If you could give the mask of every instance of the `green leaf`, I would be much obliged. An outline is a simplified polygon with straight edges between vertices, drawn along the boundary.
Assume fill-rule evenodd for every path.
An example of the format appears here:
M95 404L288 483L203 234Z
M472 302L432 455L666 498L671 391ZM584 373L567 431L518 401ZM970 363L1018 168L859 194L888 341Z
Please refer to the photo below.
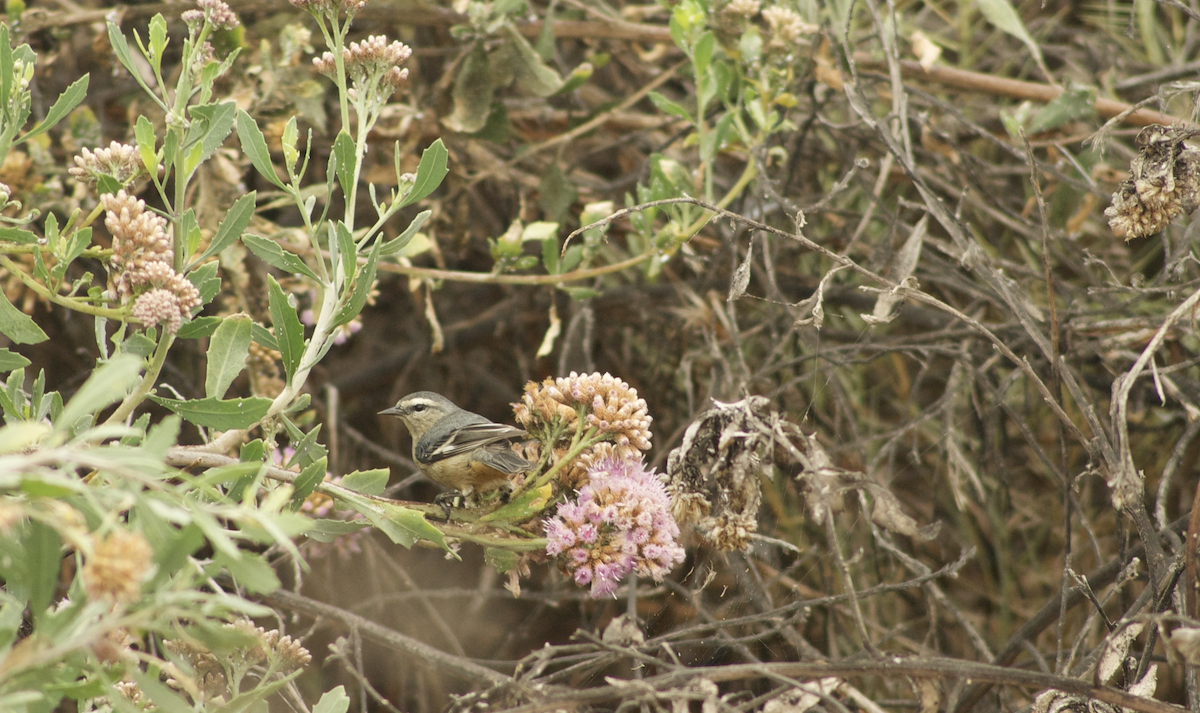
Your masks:
M0 107L8 107L15 81L14 62L10 35L7 23L0 23ZM2 161L5 155L0 155Z
M348 533L359 531L368 527L367 523L334 519L318 519L311 520L308 530L303 534L314 540L327 543L335 540L339 537Z
M235 579L253 593L268 594L278 589L282 585L273 569L263 558L260 554L248 551L243 551L243 556L238 559L232 559L220 554L215 558L214 564L225 567Z
M483 128L490 112L494 93L490 63L483 41L477 41L459 69L452 92L453 112L442 120L446 127L456 132L471 133Z
M293 483L294 493L292 499L292 505L294 509L298 509L309 495L322 483L327 472L328 466L327 458L322 457L303 468Z
M298 367L304 351L304 332L295 307L289 303L287 296L273 276L268 275L269 307L275 335L288 381L290 382Z
M155 14L149 24L149 30L148 35L151 60L155 66L161 68L163 52L168 43L167 26L165 19L161 14Z
M111 21L107 21L107 31L110 44L118 60L137 82L149 91L149 87L146 86L138 68L134 62L126 39L117 24Z
M1028 133L1032 134L1054 129L1081 118L1095 116L1096 88L1074 84L1069 84L1061 95L1048 103L1034 115L1029 124Z
M218 263L214 261L204 264L188 273L187 277L198 290L202 304L207 304L216 294L220 290L221 280L217 277Z
M350 700L345 691L343 686L340 685L335 688L323 694L321 698L313 709L313 713L347 713L350 704Z
M506 24L502 31L508 40L509 58L517 87L537 97L548 97L561 89L564 83L563 79L554 69L547 65L521 33L512 24Z
M567 219L571 207L578 198L578 192L573 183L558 163L554 163L543 174L539 182L538 193L538 204L550 220L561 223Z
M706 72L712 57L715 45L715 35L710 31L706 31L697 41L693 49L693 54L692 58L695 69L696 77L704 76Z
M201 141L202 151L199 157L200 162L207 160L224 142L231 132L237 113L237 105L231 101L193 106L187 111L194 120L186 142L189 146L197 138Z
M54 594L55 586L61 567L61 539L58 532L52 527L36 520L30 522L28 536L25 540L25 561L26 585L29 590L29 609L37 622L41 619Z
M194 208L188 208L181 217L179 221L179 233L184 236L184 241L185 251L183 256L183 260L188 260L198 247L200 241L202 236L196 217Z
M583 62L574 69L565 80L563 85L555 94L560 96L567 94L577 89L588 81L593 76L595 69L594 65L589 62Z
M357 251L355 242L349 229L344 222L339 220L335 226L336 243L338 260L340 264L344 280L347 284L352 280L357 264Z
M554 496L553 487L548 484L536 489L530 489L517 498L488 514L480 518L480 522L522 522L544 510L550 499Z
M425 210L415 216L405 230L395 238L383 244L380 250L380 257L389 257L397 254L404 249L431 215L431 210Z
M17 344L35 344L45 341L49 338L43 330L34 322L32 318L20 311L8 301L7 296L0 290L0 332Z
M170 410L190 422L200 426L222 430L243 429L251 427L265 416L272 403L271 399L261 397L239 398L225 400L212 398L189 400L180 400L154 396L149 396L152 400Z
M212 336L224 318L215 316L205 316L195 318L190 322L183 324L177 332L177 338L190 339L197 339Z
M39 122L36 126L14 143L18 144L43 133L51 129L64 117L83 101L86 96L89 80L89 75L85 75L74 82L65 90L59 96L52 106L43 120Z
M23 368L30 365L31 361L23 356L7 349L0 349L0 373L8 372L17 369Z
M118 345L117 354L131 354L143 359L148 358L153 352L156 346L156 342L145 334L140 333L136 333L129 336Z
M261 438L242 444L239 454L239 460L243 462L260 462L264 460L265 454L265 444Z
M389 503L381 503L383 519L376 521L371 521L373 525L382 530L394 543L403 545L407 538L411 544L413 537L430 541L447 551L451 552L441 531L425 520L424 514L419 511Z
M356 148L353 140L345 129L341 129L335 139L332 147L331 160L334 164L334 170L336 174L344 195L348 198L351 194L355 182Z
M278 343L273 334L265 327L256 321L252 326L253 341L261 346L274 351L279 351Z
M181 696L158 679L158 673L150 674L142 672L136 667L132 667L128 674L132 676L148 699L153 702L156 710L160 710L164 713L193 713L193 707L185 702Z
M207 367L205 387L206 396L212 398L222 398L231 384L244 368L252 337L252 318L245 314L237 314L223 320L212 336L207 353Z
M990 24L1023 42L1030 51L1039 67L1045 71L1045 66L1042 54L1039 46L1029 33L1019 15L1009 0L976 0L982 13Z
M158 161L155 149L156 143L153 124L142 114L137 120L135 126L135 139L143 166L147 172L156 179Z
M0 241L18 244L34 244L38 242L38 236L32 232L27 230L13 227L2 227L0 230Z
M380 252L380 243L376 242L365 263L358 273L355 284L354 291L346 305L340 309L334 317L334 325L338 326L347 323L360 313L368 298L375 281L378 256Z
M155 548L155 560L158 566L158 571L150 585L155 590L183 567L189 557L202 547L206 543L201 529L194 524L189 524L179 530L167 535L165 539L165 546L161 540Z
M763 41L762 36L754 27L747 27L739 39L737 44L738 50L742 56L742 60L747 64L756 64L762 59Z
M686 109L680 105L668 99L664 96L657 92L650 92L649 97L654 105L661 111L667 114L692 122L692 118Z
M252 164L258 172L272 184L286 191L287 187L276 175L271 160L270 153L263 135L252 117L243 110L238 109L236 119L236 128L243 150L250 159Z
M286 251L275 241L252 234L243 234L242 239L243 243L258 257L271 266L292 274L301 274L319 282L320 280L314 271L296 254Z
M484 555L486 564L494 568L497 572L502 574L508 572L517 566L518 558L516 553L506 549L485 547Z
M557 239L547 239L542 242L542 262L548 274L557 274L560 272L559 251L559 247Z
M165 457L166 451L177 444L181 425L180 417L174 415L166 417L149 429L142 445L145 451L158 457Z
M379 496L383 494L390 476L390 470L385 468L362 471L355 471L344 476L340 484L346 488L362 494Z
M233 244L246 232L246 227L250 225L250 218L254 217L254 199L258 196L256 192L252 191L237 199L231 205L212 240L196 260L197 262L213 256Z
M65 406L61 416L54 425L56 431L60 432L73 427L84 417L95 413L125 396L140 379L143 359L131 354L121 354L102 365L89 377Z
M440 184L448 172L447 164L448 153L440 138L423 151L421 160L418 167L414 184L410 191L400 203L398 207L404 207L413 204L431 194Z

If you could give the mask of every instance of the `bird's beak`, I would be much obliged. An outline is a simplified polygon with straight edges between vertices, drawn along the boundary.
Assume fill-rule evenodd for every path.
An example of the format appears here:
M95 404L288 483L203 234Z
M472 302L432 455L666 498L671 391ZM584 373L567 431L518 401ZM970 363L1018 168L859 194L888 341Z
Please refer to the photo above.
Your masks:
M397 405L392 407L378 412L378 415L389 415L400 416L402 412Z

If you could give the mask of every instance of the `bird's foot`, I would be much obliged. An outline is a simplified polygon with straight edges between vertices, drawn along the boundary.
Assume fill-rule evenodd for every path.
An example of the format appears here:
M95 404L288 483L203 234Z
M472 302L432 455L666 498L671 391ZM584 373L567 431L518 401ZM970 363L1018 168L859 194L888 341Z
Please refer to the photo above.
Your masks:
M460 491L447 491L437 495L434 500L434 504L441 507L444 512L445 520L449 521L451 516L451 509L456 508L460 509L466 506L466 494Z

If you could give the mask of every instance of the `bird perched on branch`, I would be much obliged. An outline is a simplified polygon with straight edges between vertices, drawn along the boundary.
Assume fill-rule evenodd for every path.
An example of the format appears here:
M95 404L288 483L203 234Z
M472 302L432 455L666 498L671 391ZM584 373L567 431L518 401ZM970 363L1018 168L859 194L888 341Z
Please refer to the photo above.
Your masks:
M446 507L446 502L503 485L509 476L529 470L534 464L513 452L510 445L528 436L527 432L517 427L495 423L480 415L463 410L448 399L434 392L422 391L403 396L394 407L380 411L380 415L393 415L400 419L413 437L412 457L424 474L436 482L455 491L439 495L436 501Z

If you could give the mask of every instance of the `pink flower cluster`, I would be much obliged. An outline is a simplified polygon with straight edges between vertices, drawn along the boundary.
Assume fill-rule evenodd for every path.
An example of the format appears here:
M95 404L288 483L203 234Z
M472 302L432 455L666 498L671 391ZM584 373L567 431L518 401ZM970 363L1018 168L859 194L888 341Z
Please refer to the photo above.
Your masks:
M614 593L618 582L631 572L659 581L685 558L685 552L678 543L679 527L670 513L670 504L665 488L652 469L648 472L640 460L612 459L596 463L588 471L588 483L578 491L576 500L562 503L545 525L548 542L546 550L548 555L559 558L560 563L580 586L590 586L591 597L597 598Z

